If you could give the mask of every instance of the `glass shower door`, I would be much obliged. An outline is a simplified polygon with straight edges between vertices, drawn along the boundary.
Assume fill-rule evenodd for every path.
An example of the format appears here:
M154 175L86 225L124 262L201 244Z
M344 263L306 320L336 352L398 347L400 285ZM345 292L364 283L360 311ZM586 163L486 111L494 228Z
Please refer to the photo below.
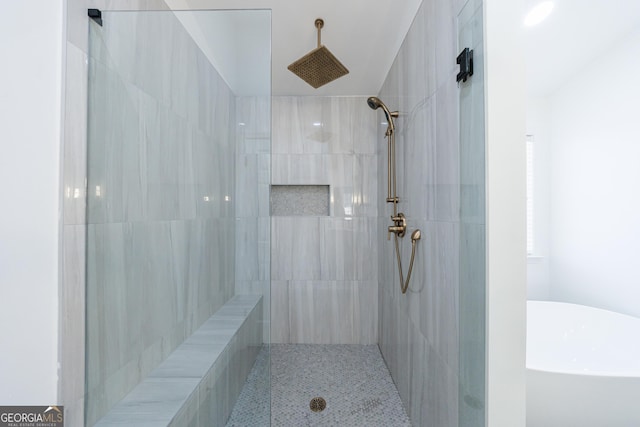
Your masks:
M468 48L473 50L474 74L465 82L459 83L460 109L460 217L461 221L460 238L459 341L459 425L467 427L485 426L485 289L486 285L485 276L485 144L484 113L484 64L483 41L483 2L479 0L469 0L458 16L458 51Z
M267 360L259 381L262 401L253 414L269 421L269 216L253 200L268 200L270 137L270 11L102 11L102 24L89 20L89 62L87 172L87 220L85 425L94 425L106 416L118 416L130 423L138 420L180 425L226 425L255 360ZM123 402L142 402L133 415L122 412ZM256 161L267 158L266 169L257 170Z

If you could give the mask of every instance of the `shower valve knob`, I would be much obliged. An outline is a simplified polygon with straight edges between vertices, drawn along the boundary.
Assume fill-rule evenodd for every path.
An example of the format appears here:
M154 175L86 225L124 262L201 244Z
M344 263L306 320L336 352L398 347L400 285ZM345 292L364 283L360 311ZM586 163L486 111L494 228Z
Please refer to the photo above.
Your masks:
M393 225L388 227L388 238L390 237L390 233L395 233L398 237L402 237L405 235L407 226L405 217L403 213L398 213L397 216L391 216L391 220L393 221Z
M406 226L389 226L388 229L389 233L394 233L398 235L399 237L403 237L405 234L406 230Z

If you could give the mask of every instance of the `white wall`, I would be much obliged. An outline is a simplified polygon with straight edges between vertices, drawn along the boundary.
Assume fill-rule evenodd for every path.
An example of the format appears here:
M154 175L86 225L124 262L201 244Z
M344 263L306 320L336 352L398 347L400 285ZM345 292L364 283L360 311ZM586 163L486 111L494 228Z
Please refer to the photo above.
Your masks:
M623 38L550 97L552 145L551 156L551 286L552 299L596 306L640 317L640 271L637 266L640 252L640 134L638 130L638 102L640 90L636 77L640 71L640 26L635 31Z
M0 54L3 64L0 70L0 141L3 149L0 158L0 199L3 207L0 211L0 329L0 405L23 404L49 405L57 402L58 301L59 189L63 2L46 0L3 2L0 12Z
M543 98L530 98L527 102L527 135L533 137L533 173L534 177L533 188L533 201L534 205L533 220L533 254L528 256L527 269L527 298L531 300L550 300L549 258L550 196L550 160L551 138L549 103L547 97Z
M518 144L525 132L525 102L523 40L521 20L523 2L519 0L485 0L485 38L486 108L487 240L487 405L487 425L491 427L519 427L525 425L525 358L526 336L526 263L525 240L525 157L524 144Z

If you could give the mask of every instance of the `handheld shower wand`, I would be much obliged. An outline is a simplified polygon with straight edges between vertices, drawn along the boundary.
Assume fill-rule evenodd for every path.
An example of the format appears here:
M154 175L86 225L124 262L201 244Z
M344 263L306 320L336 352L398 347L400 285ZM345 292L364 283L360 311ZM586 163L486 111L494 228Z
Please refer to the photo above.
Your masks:
M387 119L388 125L386 136L389 136L389 134L393 133L395 129L393 119L398 117L398 111L390 112L386 106L379 98L375 97L370 97L366 100L369 107L375 110L379 108L382 108L384 112Z
M394 119L399 115L397 111L391 112L379 98L375 97L368 97L367 103L374 111L381 107L386 117L388 126L385 135L388 140L388 193L386 201L393 204L393 214L391 218L393 225L388 227L388 237L394 232L394 238L396 257L398 266L401 290L403 294L407 291L410 281L415 255L417 241L421 239L421 233L418 228L411 234L412 246L412 251L406 283L404 279L399 247L398 238L404 237L407 228L405 214L397 212L397 205L399 201L397 196L396 179L395 144L395 138L394 134L395 130Z

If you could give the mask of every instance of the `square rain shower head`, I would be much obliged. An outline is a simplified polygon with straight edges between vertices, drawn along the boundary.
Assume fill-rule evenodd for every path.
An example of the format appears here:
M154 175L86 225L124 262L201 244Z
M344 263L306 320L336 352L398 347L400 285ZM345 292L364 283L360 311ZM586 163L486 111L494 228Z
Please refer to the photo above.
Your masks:
M317 18L314 24L318 32L318 47L287 67L288 69L316 89L332 81L349 73L348 69L323 45L321 45L321 30L324 26L324 22L321 18Z
M288 66L288 69L316 89L328 83L349 73L348 69L323 45L308 53L303 57Z

